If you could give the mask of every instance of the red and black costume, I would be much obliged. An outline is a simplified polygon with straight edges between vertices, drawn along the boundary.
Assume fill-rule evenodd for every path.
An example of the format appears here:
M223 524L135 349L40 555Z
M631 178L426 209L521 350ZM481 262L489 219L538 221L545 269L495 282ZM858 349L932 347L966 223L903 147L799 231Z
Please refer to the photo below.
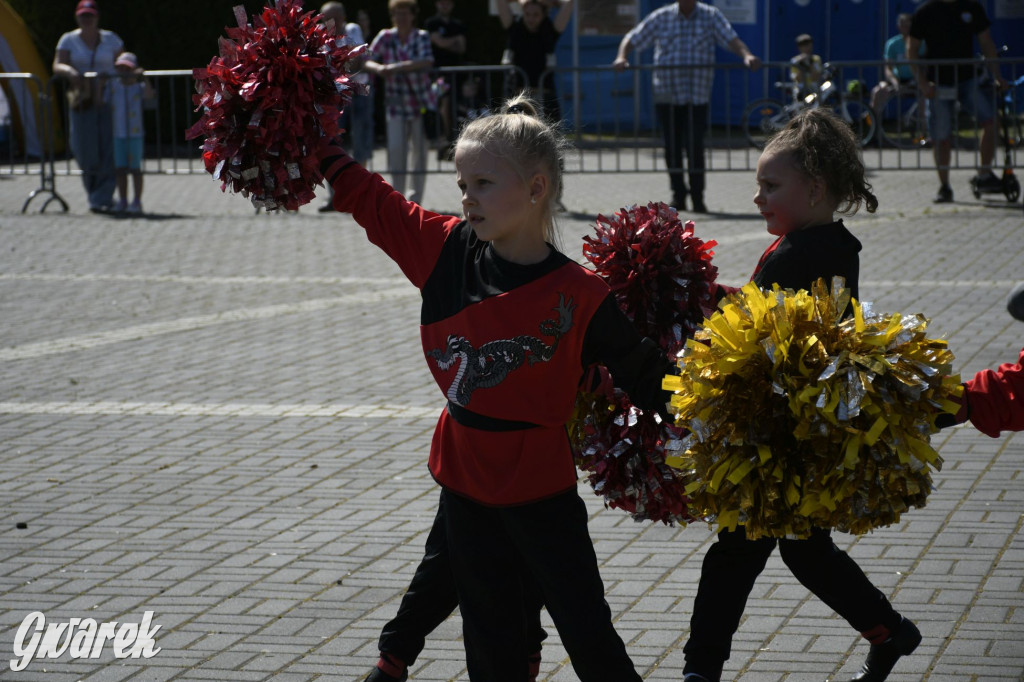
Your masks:
M463 618L470 677L491 680L526 680L527 649L522 574L534 579L581 679L639 680L612 625L593 549L586 528L586 510L576 491L576 472L566 427L585 368L595 362L607 365L616 381L642 409L663 409L667 396L659 386L669 364L655 343L638 335L601 278L555 250L540 264L522 265L502 260L488 243L479 241L466 221L429 212L403 198L379 176L359 167L340 150L330 150L322 157L323 174L334 187L334 208L350 213L422 293L421 338L426 361L448 403L437 424L430 450L429 470L441 486L449 556Z

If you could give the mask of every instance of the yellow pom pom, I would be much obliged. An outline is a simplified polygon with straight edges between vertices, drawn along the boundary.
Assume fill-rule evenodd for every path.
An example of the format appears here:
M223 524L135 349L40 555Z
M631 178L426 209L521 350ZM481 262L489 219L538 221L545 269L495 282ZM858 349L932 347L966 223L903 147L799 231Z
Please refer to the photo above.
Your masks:
M927 321L922 315L873 315L852 298L839 277L830 288L820 279L811 291L761 290L751 282L727 298L680 355L678 376L666 377L664 387L675 392L670 404L678 425L687 427L692 434L667 461L685 474L693 512L723 529L743 525L749 538L805 536L816 526L861 533L898 521L904 510L924 505L931 488L931 471L941 469L942 459L929 443L937 413L955 410L961 382L952 372L953 355L944 341L926 338Z

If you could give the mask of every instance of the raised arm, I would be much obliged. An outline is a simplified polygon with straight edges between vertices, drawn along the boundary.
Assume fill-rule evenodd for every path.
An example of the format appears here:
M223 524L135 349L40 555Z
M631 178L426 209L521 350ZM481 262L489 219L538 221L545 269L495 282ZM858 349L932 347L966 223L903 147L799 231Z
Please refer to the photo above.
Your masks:
M553 21L554 28L559 33L563 33L569 22L572 17L573 11L574 0L561 0L559 10Z
M503 27L507 30L513 24L513 19L511 11L509 7L509 0L497 0L497 7L499 18Z

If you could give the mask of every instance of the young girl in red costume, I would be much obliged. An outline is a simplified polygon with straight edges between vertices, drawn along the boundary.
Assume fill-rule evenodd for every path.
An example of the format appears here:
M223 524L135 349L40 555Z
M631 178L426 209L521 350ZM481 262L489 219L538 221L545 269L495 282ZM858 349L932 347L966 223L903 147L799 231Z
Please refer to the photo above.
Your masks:
M778 238L760 258L751 280L764 290L777 283L783 288L809 290L820 277L830 284L834 276L843 276L854 298L859 298L858 287L860 242L834 214L852 214L863 204L872 213L878 204L865 179L857 143L848 127L830 112L819 108L798 115L767 144L758 162L754 201L765 220L768 232ZM684 681L711 682L719 680L749 594L776 545L784 562L798 580L854 627L872 646L866 662L854 679L863 682L883 681L901 656L913 652L922 638L916 626L895 611L885 595L870 582L856 562L832 542L830 528L814 528L807 539L747 538L742 525L734 531L723 530L705 555L685 653Z
M380 177L367 171L333 146L320 155L323 173L334 189L334 208L350 213L422 293L420 334L427 363L448 403L438 421L430 449L429 469L442 488L442 504L452 573L457 587L470 679L489 682L522 681L528 677L527 610L523 581L536 583L581 681L640 680L612 623L587 525L587 511L575 488L577 476L566 428L586 366L603 363L638 407L664 411L668 396L660 387L668 363L654 341L642 339L618 307L605 281L553 247L553 212L561 193L561 157L565 141L537 115L537 105L521 96L507 103L500 114L471 121L458 137L454 158L464 217L440 216L406 200Z

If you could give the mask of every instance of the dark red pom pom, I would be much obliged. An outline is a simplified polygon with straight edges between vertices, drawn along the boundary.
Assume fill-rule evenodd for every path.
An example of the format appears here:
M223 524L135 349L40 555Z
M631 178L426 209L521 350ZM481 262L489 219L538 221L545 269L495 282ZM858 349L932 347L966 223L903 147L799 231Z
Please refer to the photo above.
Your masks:
M584 237L584 255L611 287L621 308L640 332L658 342L672 359L687 340L714 311L716 303L712 291L718 270L711 263L715 241L705 242L694 235L694 222L682 223L676 210L660 202L624 209L612 217L598 216L595 236ZM683 430L633 406L624 393L612 389L606 376L599 390L581 394L573 430L578 449L578 464L586 473L595 492L603 496L608 506L628 511L634 519L684 524L692 520L680 474L665 463L666 447L684 435Z
M362 86L349 79L348 71L362 58L366 46L345 46L317 22L318 14L302 11L300 0L277 0L248 24L243 6L234 7L238 27L226 29L228 38L220 38L220 54L206 67L193 70L198 94L193 99L198 110L204 111L199 121L186 132L187 140L203 136L203 160L206 170L222 182L222 189L242 193L258 207L293 210L314 199L314 188L322 182L317 151L342 132L338 126L339 115Z
M621 308L632 321L640 333L653 339L667 352L674 355L715 309L716 303L711 293L711 285L717 277L717 269L711 262L715 241L706 242L694 236L694 222L688 221L684 226L675 209L663 203L651 203L646 206L634 206L621 210L612 217L597 216L596 235L584 237L583 253L613 290Z

